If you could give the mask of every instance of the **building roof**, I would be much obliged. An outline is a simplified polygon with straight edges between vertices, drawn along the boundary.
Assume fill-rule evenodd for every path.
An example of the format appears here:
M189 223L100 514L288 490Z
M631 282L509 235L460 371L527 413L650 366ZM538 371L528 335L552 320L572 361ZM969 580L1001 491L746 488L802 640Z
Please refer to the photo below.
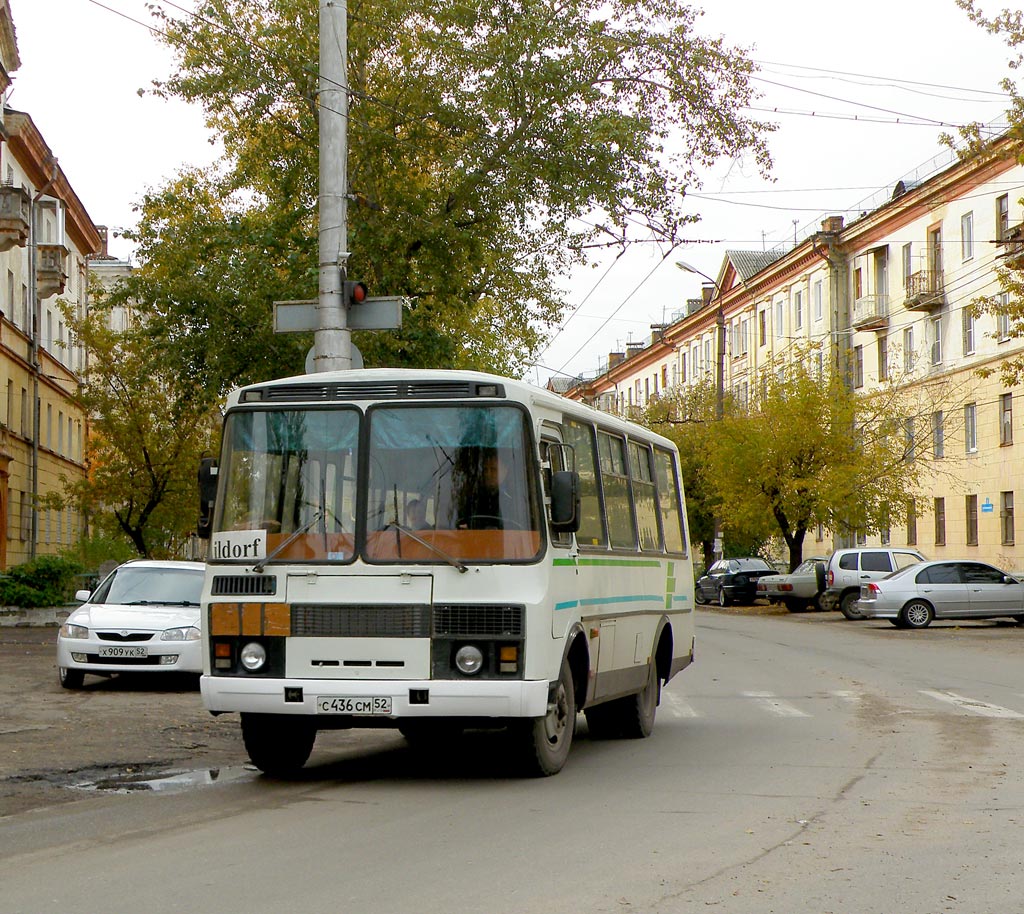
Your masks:
M731 262L741 280L745 281L751 278L763 269L781 257L784 253L777 251L742 251L726 250L726 259Z

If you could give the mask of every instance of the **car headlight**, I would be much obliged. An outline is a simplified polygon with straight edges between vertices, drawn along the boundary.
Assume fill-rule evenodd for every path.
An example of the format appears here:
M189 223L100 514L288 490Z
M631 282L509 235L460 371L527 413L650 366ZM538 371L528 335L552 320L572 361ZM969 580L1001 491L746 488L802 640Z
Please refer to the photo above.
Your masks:
M89 636L89 631L87 627L72 623L66 622L60 626L59 632L62 637L72 639L87 639Z
M172 641L176 642L185 641L196 641L200 639L200 632L198 628L191 626L189 627L184 627L168 629L163 632L160 637L160 641Z

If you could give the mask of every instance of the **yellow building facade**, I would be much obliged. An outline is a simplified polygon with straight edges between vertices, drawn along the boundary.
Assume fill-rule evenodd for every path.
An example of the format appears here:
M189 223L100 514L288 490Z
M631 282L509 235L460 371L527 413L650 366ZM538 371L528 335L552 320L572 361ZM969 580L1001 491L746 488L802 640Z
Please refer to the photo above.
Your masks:
M787 250L727 253L716 277L706 277L704 297L692 301L669 325L656 328L648 344L611 356L596 377L570 385L566 395L621 414L646 405L652 397L711 380L741 403L754 389L759 373L788 360L803 359L813 371L839 370L863 393L892 386L909 396L916 408L905 430L913 459L921 461L924 481L907 524L875 536L838 536L824 528L810 533L804 551L824 552L844 545L913 545L932 558L972 557L1024 572L1024 533L1014 513L1024 495L1024 400L1019 386L1006 387L998 368L1003 362L1024 354L1024 329L980 306L1005 299L998 272L1009 267L1024 268L1024 172L1015 143L1004 137L983 156L960 160L950 152L864 201L855 220L830 215Z
M79 378L86 368L86 352L70 332L59 303L65 302L81 315L88 306L88 258L100 251L100 235L30 116L3 105L0 115L0 571L38 555L57 553L74 544L83 533L83 520L76 511L48 506L45 499L85 474L86 417L76 401ZM12 74L20 64L8 0L0 0L0 92L6 100Z

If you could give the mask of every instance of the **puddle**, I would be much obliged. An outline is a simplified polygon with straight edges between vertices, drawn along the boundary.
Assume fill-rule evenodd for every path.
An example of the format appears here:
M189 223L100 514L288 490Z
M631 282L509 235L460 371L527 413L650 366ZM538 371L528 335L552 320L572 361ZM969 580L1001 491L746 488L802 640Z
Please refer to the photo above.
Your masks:
M173 793L223 783L254 779L258 773L252 767L231 767L176 771L169 771L155 775L151 772L128 773L68 785L71 789L125 794L142 791Z

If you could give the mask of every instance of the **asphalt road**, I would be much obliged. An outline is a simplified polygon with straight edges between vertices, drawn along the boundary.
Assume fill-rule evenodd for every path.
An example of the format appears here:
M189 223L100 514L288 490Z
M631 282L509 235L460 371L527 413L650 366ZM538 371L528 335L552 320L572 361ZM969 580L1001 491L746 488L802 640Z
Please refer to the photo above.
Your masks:
M500 741L474 733L444 754L417 753L391 733L333 733L321 738L301 781L273 782L227 759L211 782L206 762L232 744L195 750L192 783L163 790L76 790L74 800L0 818L0 912L91 910L110 912L374 912L378 914L637 912L664 914L717 910L734 914L917 914L1024 912L1024 883L1019 836L1024 807L1020 760L1024 755L1024 629L999 623L938 624L923 632L900 632L886 623L845 623L838 614L750 615L741 611L699 613L697 662L666 688L653 737L643 741L591 741L582 720L568 766L554 779L517 780L504 771ZM79 707L136 698L153 693L106 689L80 700ZM185 718L171 735L198 741L207 737ZM187 691L174 694L174 702L196 699Z

